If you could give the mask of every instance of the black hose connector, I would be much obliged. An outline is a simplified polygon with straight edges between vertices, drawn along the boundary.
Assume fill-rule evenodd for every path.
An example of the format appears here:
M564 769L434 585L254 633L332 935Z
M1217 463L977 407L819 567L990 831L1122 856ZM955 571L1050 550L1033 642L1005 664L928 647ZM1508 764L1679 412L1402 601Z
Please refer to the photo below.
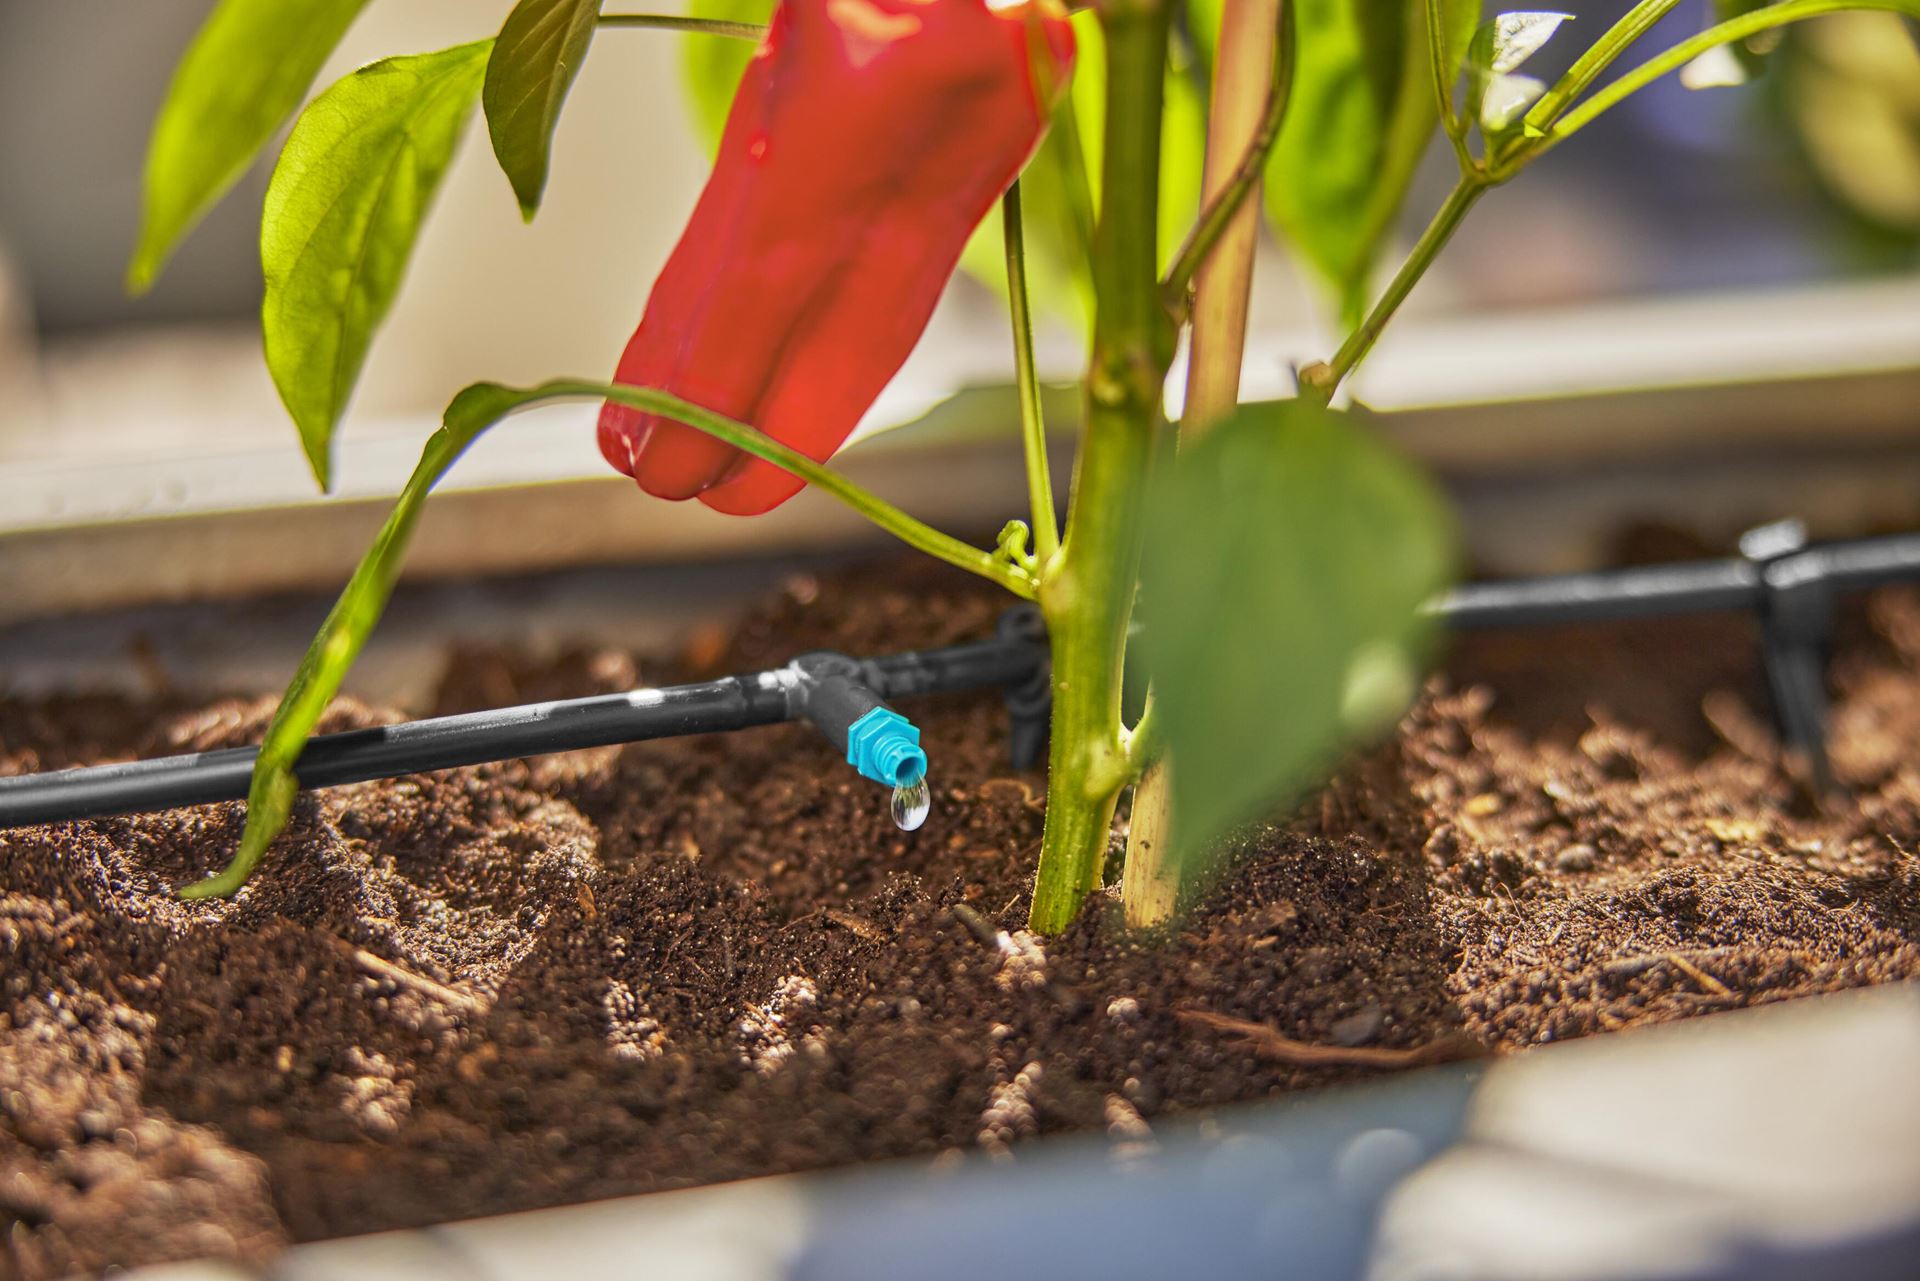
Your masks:
M1757 609L1761 632L1763 664L1783 745L1804 762L1812 785L1823 791L1831 786L1832 776L1825 743L1828 706L1825 676L1836 596L1826 552L1808 547L1805 527L1797 520L1783 520L1753 529L1740 539L1740 552L1758 571L1762 593Z
M862 665L844 654L822 651L797 656L787 667L795 677L788 694L793 713L817 727L861 775L884 786L908 787L926 777L928 762L920 743L920 730L862 681Z

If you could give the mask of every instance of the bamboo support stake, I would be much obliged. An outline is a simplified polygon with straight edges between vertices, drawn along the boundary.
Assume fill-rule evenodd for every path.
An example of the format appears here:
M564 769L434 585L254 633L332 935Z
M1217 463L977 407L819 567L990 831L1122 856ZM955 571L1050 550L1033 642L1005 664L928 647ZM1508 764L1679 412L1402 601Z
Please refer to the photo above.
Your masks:
M1189 442L1234 410L1238 397L1259 220L1259 200L1245 200L1196 276L1185 402L1179 439ZM1203 179L1203 203L1214 199L1229 182L1260 130L1272 83L1282 0L1226 0L1218 42ZM1146 928L1166 923L1177 906L1181 872L1171 844L1171 763L1164 754L1142 777L1135 791L1122 882L1123 917L1130 928Z

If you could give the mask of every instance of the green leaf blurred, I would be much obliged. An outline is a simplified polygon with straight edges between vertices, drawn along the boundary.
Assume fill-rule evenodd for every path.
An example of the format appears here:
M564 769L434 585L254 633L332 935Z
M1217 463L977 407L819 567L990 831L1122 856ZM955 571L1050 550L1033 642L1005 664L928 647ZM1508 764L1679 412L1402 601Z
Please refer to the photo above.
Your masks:
M690 36L683 41L683 70L688 100L694 112L696 127L710 153L716 150L737 86L758 45L746 41L708 36ZM770 21L776 5L774 0L689 0L685 13L691 17L763 24Z
M1264 203L1271 221L1328 286L1345 320L1355 321L1364 309L1373 267L1389 234L1438 120L1422 6L1401 0L1293 0L1297 42L1292 96L1286 120L1265 176ZM1191 26L1208 60L1219 25L1219 0L1196 0Z
M1793 148L1795 161L1840 214L1831 247L1843 256L1850 270L1897 272L1911 268L1920 245L1920 20L1887 13L1855 12L1828 16L1796 28L1769 60L1775 64L1765 85L1769 124L1781 129Z
M310 104L294 127L270 182L262 218L261 254L265 285L261 319L267 364L322 488L329 487L331 437L363 366L372 337L395 297L427 211L479 95L491 39L428 54L393 58L371 64L340 80Z
M1036 313L1067 322L1083 335L1091 332L1094 304L1090 257L1092 224L1097 215L1102 170L1104 113L1107 90L1104 38L1095 13L1088 9L1073 15L1077 52L1071 92L1057 110L1051 129L1021 179L1027 238L1029 288ZM1176 42L1164 86L1158 238L1161 266L1170 261L1199 212L1205 148L1206 102L1192 51ZM961 267L1004 297L1006 286L1002 220L997 206L968 243Z
M1481 0L1440 0L1440 22L1444 42L1441 63L1446 79L1443 88L1450 101L1456 82L1462 70L1474 35L1480 26L1483 9Z
M220 0L179 62L154 127L146 159L142 228L125 278L130 293L143 293L151 286L179 241L230 188L259 151L294 112L322 66L368 0Z
M1151 513L1142 597L1144 655L1174 772L1176 840L1187 869L1200 873L1205 852L1228 828L1290 802L1334 764L1341 752L1390 726L1419 689L1435 630L1420 606L1449 583L1455 564L1453 524L1444 500L1419 472L1376 440L1359 418L1295 401L1246 405L1180 453Z
M1767 55L1778 47L1784 34L1782 30L1777 29L1748 40L1735 42L1727 48L1747 80L1758 76L1764 68ZM1713 0L1713 22L1718 23L1728 21L1764 7L1774 0Z
M549 172L552 136L564 102L590 45L603 0L519 0L503 24L487 64L481 98L495 155L513 187L524 219L531 221L537 211Z

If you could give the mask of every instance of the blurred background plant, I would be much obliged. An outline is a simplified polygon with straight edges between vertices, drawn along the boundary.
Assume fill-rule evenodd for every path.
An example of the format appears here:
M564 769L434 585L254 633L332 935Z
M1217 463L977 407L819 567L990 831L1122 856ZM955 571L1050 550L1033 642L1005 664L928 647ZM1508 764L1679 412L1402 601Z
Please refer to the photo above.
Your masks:
M175 61L210 7L206 0L144 0L139 5L0 0L0 329L0 457L76 459L165 451L177 443L286 442L283 412L258 357L258 212L276 143L185 241L168 270L136 306L121 285L140 219L141 157ZM1915 272L1920 234L1920 59L1912 23L1887 13L1840 14L1790 29L1769 63L1765 92L1692 91L1670 79L1638 95L1472 217L1408 309L1429 316L1571 307L1602 299L1766 287ZM450 390L476 378L533 379L557 369L606 368L698 191L727 76L745 50L721 39L601 38L569 101L541 219L525 225L481 138L463 144L343 427L347 437L433 416ZM1340 272L1338 240L1278 191L1268 198L1284 234L1262 242L1249 357L1274 363L1325 351L1339 313L1338 297L1306 283ZM946 386L1007 379L997 226L985 228L906 377ZM1073 192L1058 135L1027 186L1042 371L1073 376L1086 313L1071 268L1043 250ZM319 85L392 50L439 48L489 34L500 18L463 0L384 0L366 7L318 76ZM1209 5L1189 21L1191 76L1176 76L1169 100L1166 238L1190 218L1197 185ZM1451 181L1444 140L1419 164L1386 261L1394 261ZM1629 6L1614 0L1578 7L1579 38L1554 40L1528 68L1547 76ZM1663 47L1707 24L1709 5L1681 3L1642 47ZM1080 111L1098 109L1098 65L1089 58L1074 96ZM766 0L703 0L703 11L760 15ZM1274 333L1308 334L1287 352L1261 346Z

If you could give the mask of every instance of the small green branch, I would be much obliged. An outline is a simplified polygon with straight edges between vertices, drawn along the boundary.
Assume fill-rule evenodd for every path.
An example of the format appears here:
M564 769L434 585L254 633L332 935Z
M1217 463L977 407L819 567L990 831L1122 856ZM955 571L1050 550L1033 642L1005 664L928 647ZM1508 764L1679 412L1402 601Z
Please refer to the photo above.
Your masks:
M1021 426L1029 491L1034 563L1044 568L1059 549L1059 530L1049 463L1043 410L1033 351L1033 325L1028 294L1023 221L1019 185L1016 181L1003 198L1003 220L1009 296Z
M1028 547L1029 527L1025 522L1016 519L1007 522L998 535L993 553L995 557L1019 568L1030 576L1036 575L1040 564L1038 558L1030 552Z
M684 424L795 475L838 500L901 541L936 558L989 579L1023 599L1034 599L1034 581L1021 569L996 559L994 554L926 525L817 461L747 425L657 389L556 378L529 389L513 389L490 383L475 384L459 394L447 411L450 420L463 413L463 401L495 420L532 404L556 399L585 398L609 400Z
M596 21L602 27L653 29L722 36L759 42L769 29L762 24L658 14L603 14Z
M1463 175L1422 235L1409 256L1362 323L1347 338L1331 361L1307 367L1301 373L1303 394L1312 394L1324 404L1348 375L1369 354L1385 327L1489 185L1486 180L1475 175Z
M1467 143L1467 129L1456 109L1454 99L1454 86L1457 70L1452 64L1443 0L1426 0L1425 8L1432 81L1440 120L1455 152L1462 174L1471 173L1477 167Z
M1268 159L1284 125L1290 99L1295 55L1295 22L1292 3L1283 3L1274 51L1271 83L1259 127L1227 182L1208 204L1176 254L1160 288L1170 314L1185 316L1188 294L1195 278L1249 196L1257 190Z
M1159 729L1159 718L1155 713L1156 699L1150 690L1140 717L1125 737L1125 750L1130 776L1136 780L1161 757L1163 744Z
M1521 159L1521 163L1563 141L1614 106L1650 84L1718 46L1745 40L1769 30L1830 13L1863 10L1887 11L1920 20L1920 0L1785 0L1718 24L1670 48L1606 86L1562 116Z
M1603 71L1677 6L1680 0L1641 0L1588 48L1527 112L1524 122L1528 132L1536 135L1545 130L1575 98L1587 90Z

